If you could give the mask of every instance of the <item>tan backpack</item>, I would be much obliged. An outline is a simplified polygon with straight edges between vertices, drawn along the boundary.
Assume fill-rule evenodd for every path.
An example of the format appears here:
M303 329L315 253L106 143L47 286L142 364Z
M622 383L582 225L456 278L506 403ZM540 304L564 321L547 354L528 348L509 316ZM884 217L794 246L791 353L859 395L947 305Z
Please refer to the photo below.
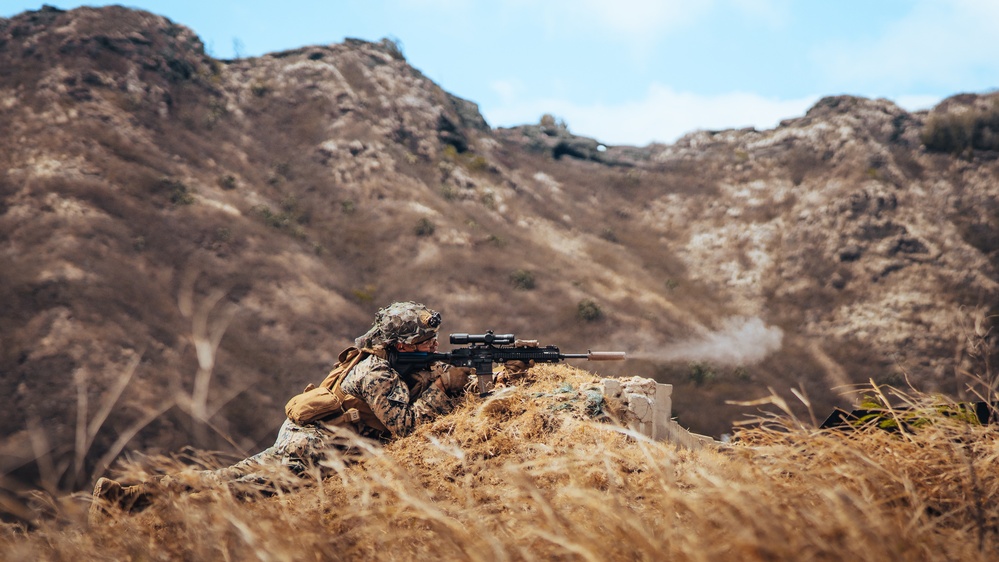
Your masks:
M351 394L346 394L341 388L342 381L359 362L373 353L372 350L349 347L338 355L339 362L317 388L310 383L303 392L291 398L285 406L285 414L295 424L302 425L317 421L333 425L344 425L353 424L360 430L362 425L383 432L389 431L377 417L367 403Z

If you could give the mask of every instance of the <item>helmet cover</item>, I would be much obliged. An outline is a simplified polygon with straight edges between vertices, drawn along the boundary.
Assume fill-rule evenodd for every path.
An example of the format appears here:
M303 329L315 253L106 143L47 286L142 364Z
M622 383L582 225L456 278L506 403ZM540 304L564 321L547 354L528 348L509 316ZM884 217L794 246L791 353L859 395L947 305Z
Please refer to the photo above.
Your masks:
M412 344L417 344L436 337L441 321L440 313L416 302L396 302L379 310L376 314L374 323L369 330L355 341L355 345L359 348L377 348L399 343Z

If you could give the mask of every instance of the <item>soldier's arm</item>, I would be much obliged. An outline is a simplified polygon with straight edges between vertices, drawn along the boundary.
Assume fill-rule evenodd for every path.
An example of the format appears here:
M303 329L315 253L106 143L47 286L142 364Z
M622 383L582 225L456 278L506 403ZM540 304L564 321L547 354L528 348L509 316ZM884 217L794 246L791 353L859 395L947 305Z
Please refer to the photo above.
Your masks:
M425 423L451 411L455 403L442 389L438 384L432 384L417 398L410 403L411 396L408 388L396 372L383 360L376 360L366 365L359 364L357 369L359 378L355 379L356 396L366 402L371 408L376 417L385 425L394 436L403 436L408 434L419 425Z

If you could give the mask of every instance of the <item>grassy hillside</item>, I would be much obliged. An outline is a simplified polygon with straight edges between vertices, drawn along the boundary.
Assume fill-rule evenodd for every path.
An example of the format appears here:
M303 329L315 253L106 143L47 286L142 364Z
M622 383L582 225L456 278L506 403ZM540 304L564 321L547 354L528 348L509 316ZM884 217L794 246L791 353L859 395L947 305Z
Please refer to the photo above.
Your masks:
M920 420L899 433L870 428L853 431L817 430L789 416L777 416L739 432L731 446L692 451L647 441L607 421L594 420L594 402L585 389L596 380L587 373L563 366L534 368L531 380L483 401L474 399L454 413L385 448L367 448L359 464L337 466L337 475L298 491L275 497L237 500L224 491L162 496L152 507L135 515L118 514L88 528L85 523L86 498L37 500L52 514L31 531L11 524L0 528L0 544L6 560L68 559L323 560L347 559L594 560L990 560L999 542L999 520L996 428L974 425L927 407L908 419ZM131 466L125 477L142 478L150 470L176 470L178 462L145 458ZM909 396L910 405L929 399Z

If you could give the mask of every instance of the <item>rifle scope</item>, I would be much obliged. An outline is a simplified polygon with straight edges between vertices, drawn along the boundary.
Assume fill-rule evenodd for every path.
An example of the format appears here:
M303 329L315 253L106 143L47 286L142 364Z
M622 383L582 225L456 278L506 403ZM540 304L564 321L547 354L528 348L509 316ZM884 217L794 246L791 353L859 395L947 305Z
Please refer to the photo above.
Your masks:
M478 334L456 333L450 335L450 343L457 345L483 343L489 345L511 345L515 343L515 334L495 334L491 331L488 331L484 334Z

